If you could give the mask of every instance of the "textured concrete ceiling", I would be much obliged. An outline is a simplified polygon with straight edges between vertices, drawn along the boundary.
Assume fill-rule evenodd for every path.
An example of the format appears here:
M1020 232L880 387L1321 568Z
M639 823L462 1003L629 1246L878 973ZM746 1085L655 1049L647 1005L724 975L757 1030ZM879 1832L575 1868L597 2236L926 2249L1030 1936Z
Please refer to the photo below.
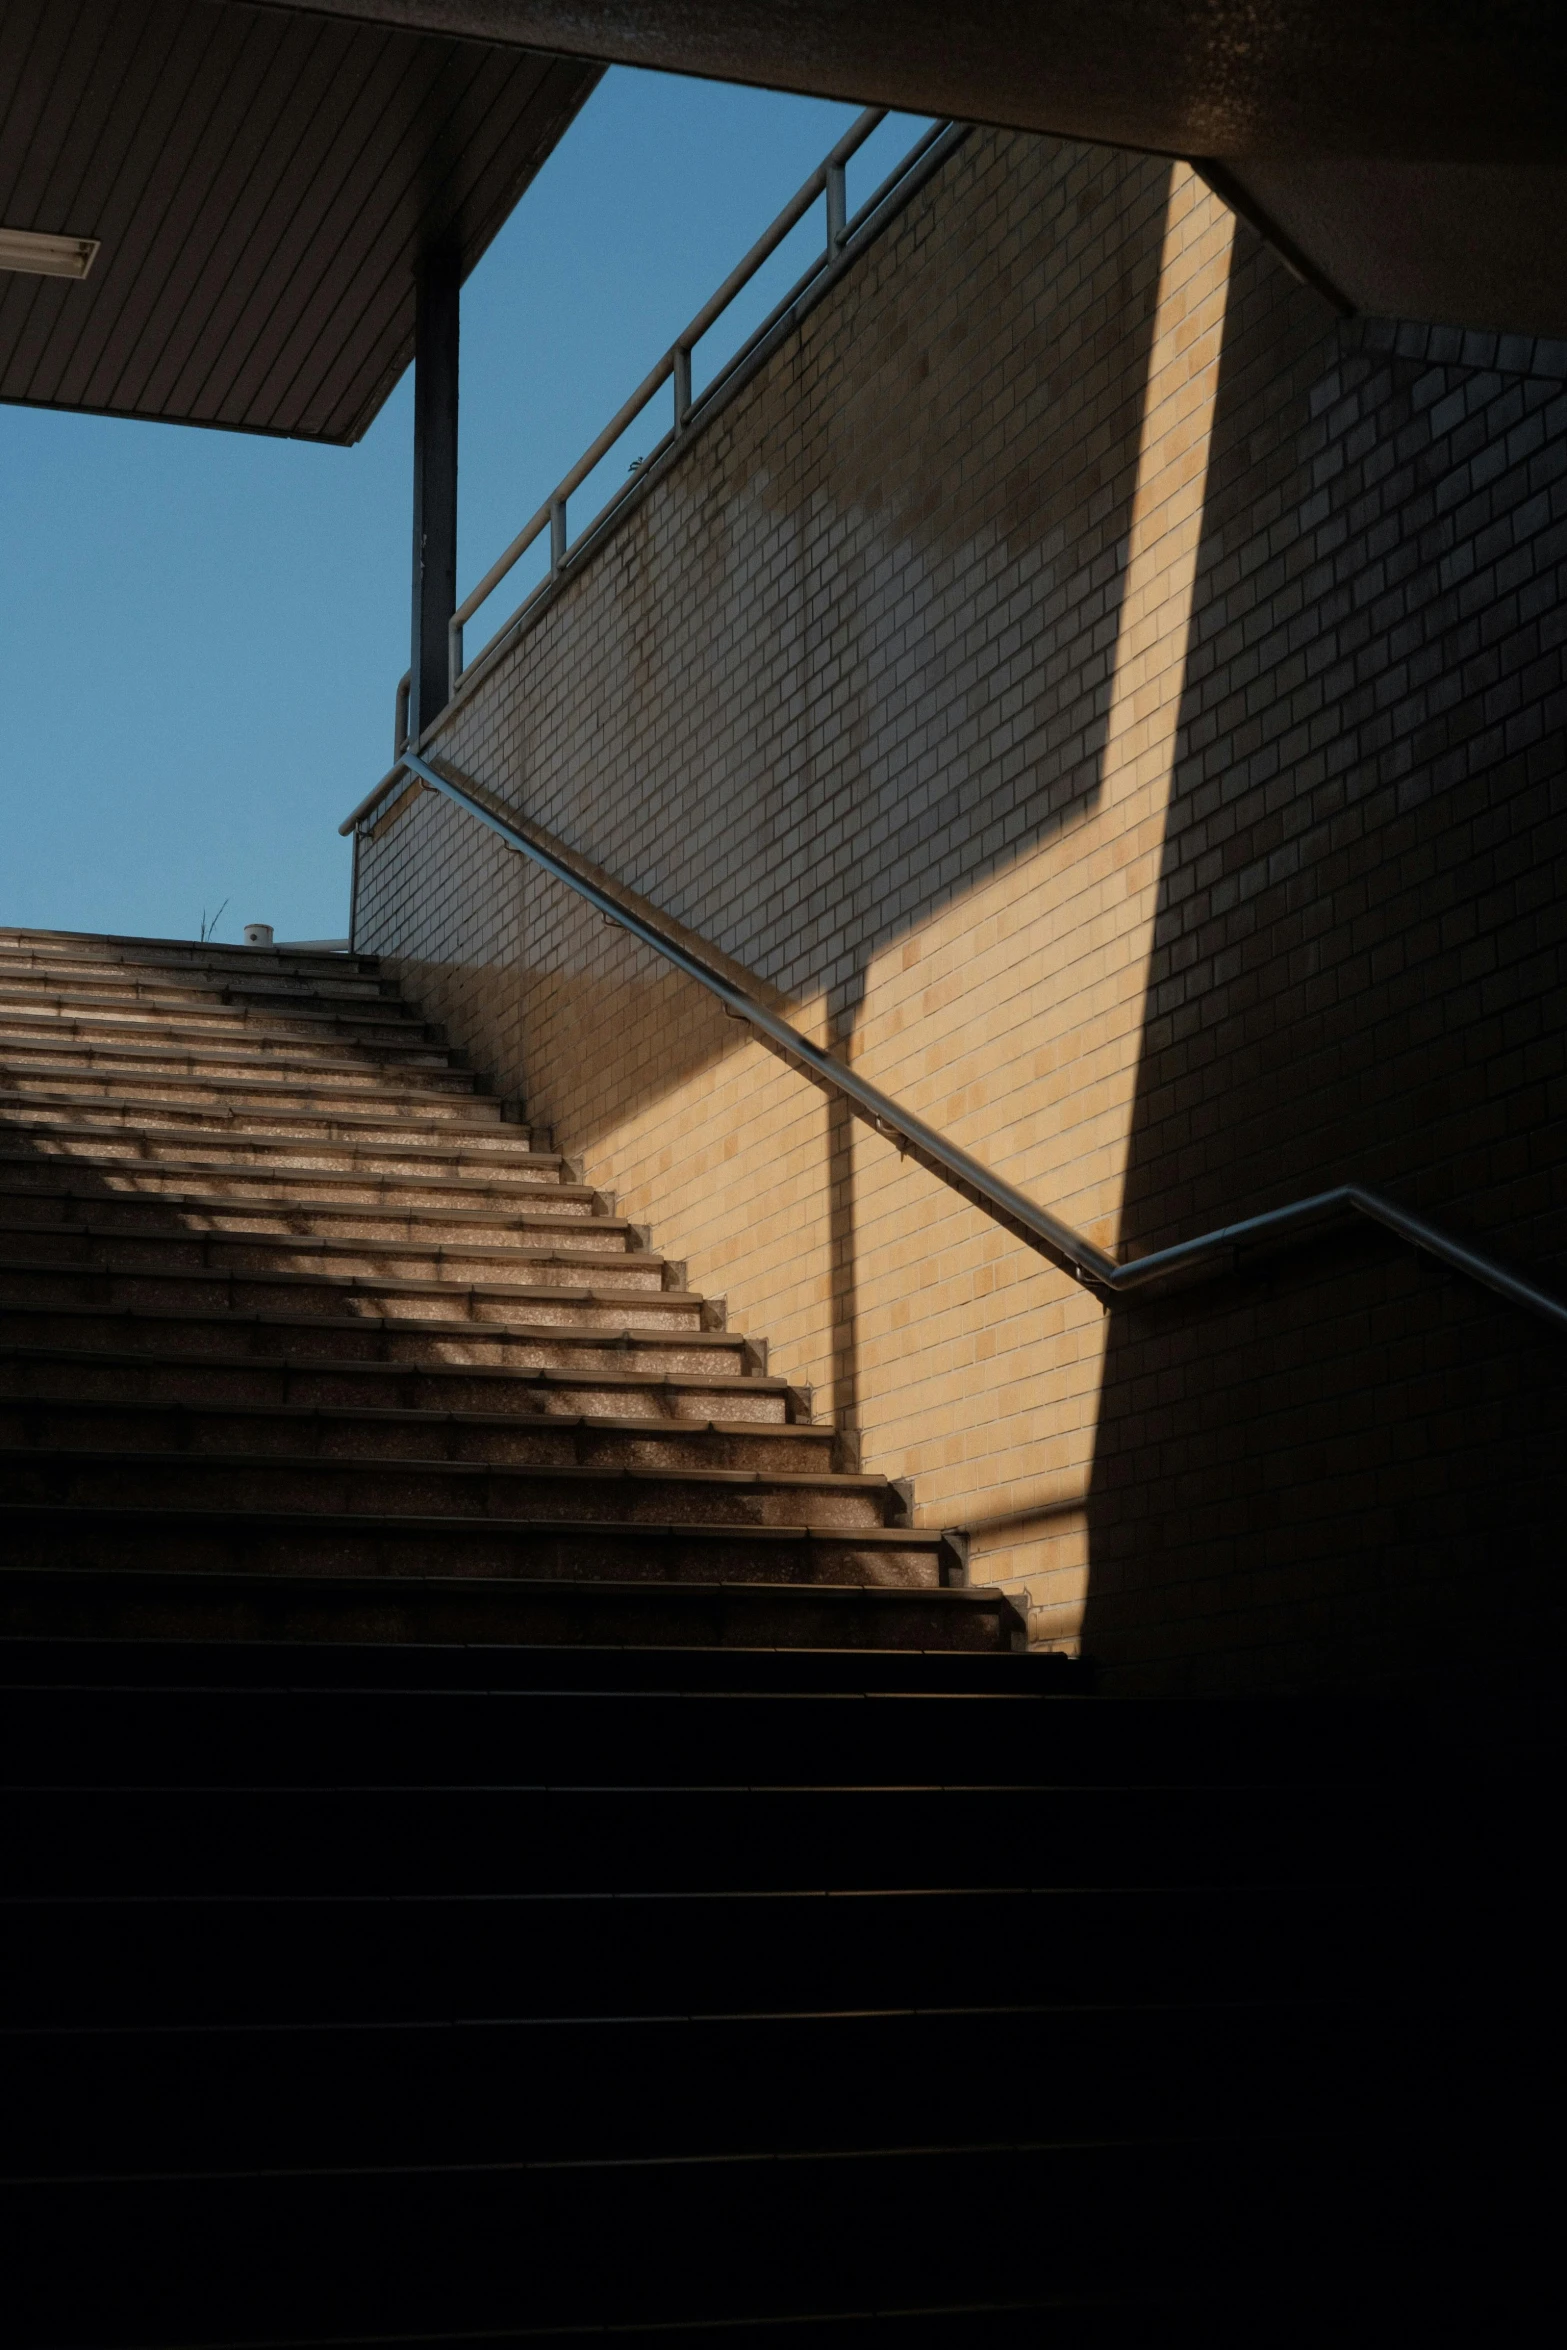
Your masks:
M1567 4L1562 0L960 0L477 0L308 0L313 9L411 27L861 100L1221 161L1234 191L1355 308L1504 330L1567 335Z
M1526 153L1567 157L1567 11L1558 0L960 0L526 0L307 0L312 9L577 54L900 105L1172 152L1236 155L1256 150L1513 160Z

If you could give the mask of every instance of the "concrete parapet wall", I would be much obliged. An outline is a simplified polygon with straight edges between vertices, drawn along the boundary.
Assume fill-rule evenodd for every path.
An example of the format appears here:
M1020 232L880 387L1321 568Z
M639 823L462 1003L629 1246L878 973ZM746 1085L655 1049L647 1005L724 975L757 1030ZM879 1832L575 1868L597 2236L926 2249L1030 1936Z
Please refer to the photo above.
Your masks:
M433 751L689 928L881 1085L1102 1243L1135 1253L1344 1179L1380 1185L1549 1278L1564 1249L1562 1005L1564 390L1354 345L1188 168L1059 142L976 133L448 722ZM884 1471L914 1478L921 1521L971 1530L975 1572L1027 1601L1036 1638L1091 1647L1123 1686L1240 1686L1389 1676L1536 1620L1559 1508L1560 1345L1373 1242L1285 1260L1262 1279L1114 1319L768 1055L701 995L443 801L409 795L363 844L358 930L482 1064L749 1330Z

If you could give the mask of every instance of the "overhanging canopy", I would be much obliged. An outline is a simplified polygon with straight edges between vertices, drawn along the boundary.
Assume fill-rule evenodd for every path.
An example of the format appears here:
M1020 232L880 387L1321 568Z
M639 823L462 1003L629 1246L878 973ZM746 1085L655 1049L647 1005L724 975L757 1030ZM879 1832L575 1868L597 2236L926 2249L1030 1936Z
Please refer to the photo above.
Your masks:
M469 272L598 79L602 66L520 48L233 0L0 0L0 226L101 241L84 281L0 269L0 400L349 443L363 434L413 354L416 264L426 251L450 246Z

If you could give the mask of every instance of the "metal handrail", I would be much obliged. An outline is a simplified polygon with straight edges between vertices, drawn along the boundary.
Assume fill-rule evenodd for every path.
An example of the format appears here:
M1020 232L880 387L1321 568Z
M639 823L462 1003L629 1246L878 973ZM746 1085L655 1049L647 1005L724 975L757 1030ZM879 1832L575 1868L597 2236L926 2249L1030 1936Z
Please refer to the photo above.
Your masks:
M607 892L411 750L403 753L398 767L475 817L503 840L703 987L824 1088L838 1093L871 1127L1097 1296L1106 1307L1149 1289L1201 1281L1235 1270L1242 1253L1256 1244L1293 1245L1334 1221L1363 1216L1422 1252L1559 1328L1567 1331L1567 1305L1377 1193L1348 1184L1235 1223L1146 1256L1121 1264L772 1012L692 951ZM339 829L355 829L357 813Z
M463 642L466 624L547 528L551 539L550 579L556 578L572 550L566 524L568 500L666 383L674 383L673 427L636 468L641 472L686 432L704 404L817 277L833 266L847 243L951 126L942 121L929 128L851 218L846 211L845 172L847 163L886 118L886 108L863 111L647 375L462 602L448 625L448 692L454 695L465 673ZM702 394L692 395L691 362L694 348L820 198L826 197L825 249ZM577 536L577 544L596 531L625 493L622 488ZM477 664L520 615L522 607L508 617L473 660Z

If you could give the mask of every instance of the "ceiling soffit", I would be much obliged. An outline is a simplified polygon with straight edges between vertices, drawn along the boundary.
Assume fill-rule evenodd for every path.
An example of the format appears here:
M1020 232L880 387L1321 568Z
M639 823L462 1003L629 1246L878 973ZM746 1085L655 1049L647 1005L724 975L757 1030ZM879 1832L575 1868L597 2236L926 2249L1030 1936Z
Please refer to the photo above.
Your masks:
M422 252L447 245L470 271L596 82L601 68L549 54L233 0L4 0L0 7L0 225L101 241L85 282L0 271L0 400L351 443L366 429L413 354L415 267Z

